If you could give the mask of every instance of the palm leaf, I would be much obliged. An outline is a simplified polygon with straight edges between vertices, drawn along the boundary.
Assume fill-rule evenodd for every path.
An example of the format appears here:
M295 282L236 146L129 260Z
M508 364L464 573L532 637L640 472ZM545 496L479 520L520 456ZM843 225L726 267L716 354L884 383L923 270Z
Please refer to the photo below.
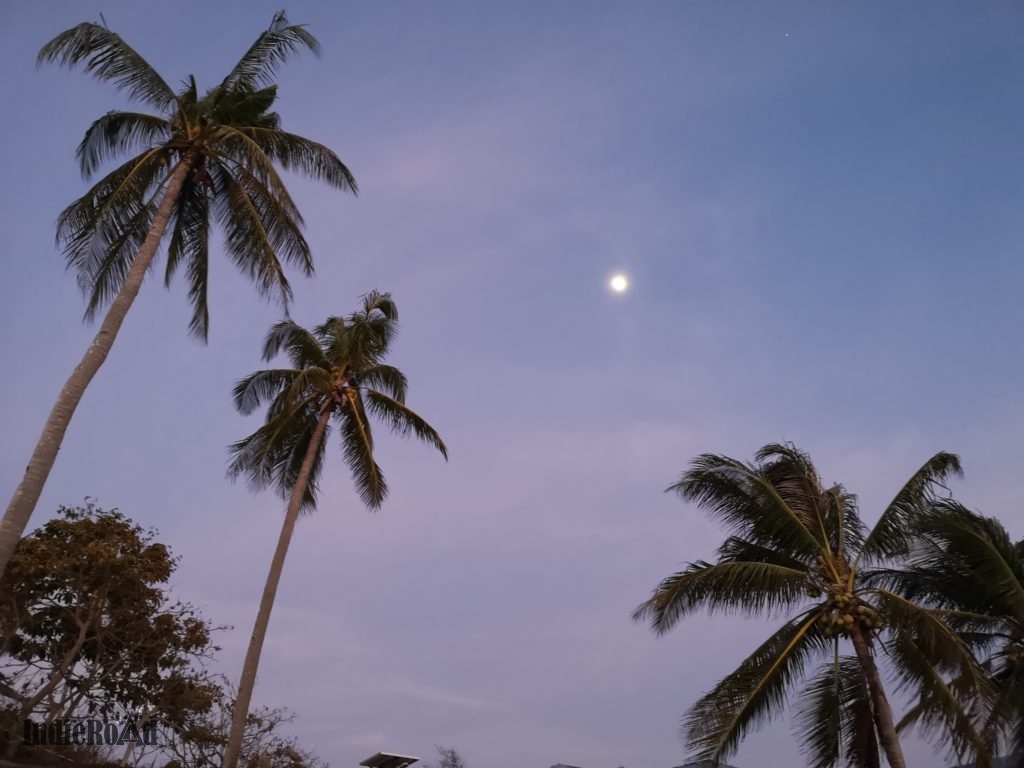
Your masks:
M208 265L209 261L209 200L205 186L190 178L183 184L175 212L174 227L168 249L164 284L169 285L180 262L185 261L187 265L187 273L189 302L194 308L189 328L191 337L204 341L208 338L209 314L207 298Z
M741 562L754 562L767 563L807 573L807 566L804 562L774 548L751 542L736 536L729 536L718 549L718 563Z
M676 492L683 499L698 504L714 519L722 521L736 535L747 540L789 552L792 556L810 561L817 557L822 551L821 543L803 523L797 513L789 507L758 469L728 457L705 453L693 460L689 469L668 490Z
M304 47L318 56L320 51L318 42L302 25L289 25L281 13L275 20L275 24L265 32L261 34L221 83L220 90L225 91L244 89L252 90L271 84L273 79L281 64Z
M273 400L290 387L295 380L301 375L302 371L291 369L260 370L240 380L235 386L233 392L233 399L237 410L243 415L249 415L262 405Z
M219 161L228 163L233 172L250 176L259 184L267 188L280 210L289 218L297 224L303 224L303 219L299 211L271 159L259 144L252 140L244 130L229 124L215 126L211 131L211 138L216 144L216 155Z
M293 439L288 443L286 452L281 456L277 482L279 494L283 499L288 499L297 485L300 473L322 412L309 408L306 417L300 420L301 429L297 430ZM319 478L328 441L330 428L329 424L314 452L314 457L309 476L304 488L299 507L301 512L310 512L315 511L319 488Z
M41 49L37 57L37 65L56 62L61 66L70 68L82 64L86 72L103 81L110 81L120 90L124 90L130 99L141 101L161 111L169 110L176 101L175 93L148 63L119 36L105 27L92 23L82 23L56 36Z
M798 519L801 525L811 533L822 548L828 547L829 539L825 526L825 493L816 470L807 455L790 444L769 444L760 449L754 457L759 466L759 472Z
M289 221L275 205L273 198L251 175L236 167L230 171L220 163L210 168L220 193L215 200L214 211L224 231L224 249L238 268L253 282L261 295L266 296L276 293L286 307L292 296L291 286L284 273L279 255L290 261L298 260L305 265L307 274L310 268L308 247L295 222Z
M364 403L369 412L386 423L390 430L402 436L414 436L420 440L433 446L448 460L447 449L438 432L421 417L405 405L378 391L367 389L364 393Z
M264 425L247 437L230 446L228 476L233 481L244 474L251 489L258 490L273 486L286 498L291 489L283 486L288 459L293 446L311 433L310 423L318 418L317 396L312 396L300 402L289 401L285 393L275 401Z
M408 385L407 379L401 371L393 366L385 364L378 364L361 369L358 374L358 385L380 390L400 403L404 404Z
M874 715L867 683L861 666L856 657L841 657L837 655L835 660L823 665L803 688L793 720L808 768L831 768L842 760L850 768L880 768L879 746L874 723Z
M131 215L118 223L117 227L100 227L91 241L93 251L91 255L96 264L90 264L87 271L79 273L78 284L89 296L83 319L92 320L100 310L111 302L121 289L134 260L149 232L157 207L151 203L142 203L134 212L127 206L119 212L120 217Z
M336 188L357 192L357 185L354 177L347 167L334 152L324 145L299 136L282 131L251 127L243 127L238 130L254 141L269 158L279 163L287 170L299 171L310 178L324 182Z
M279 127L279 118L277 114L269 111L277 99L278 88L273 83L266 87L254 89L242 86L226 90L221 87L215 88L203 98L202 103L218 126L234 125L273 130Z
M912 720L908 719L901 726L914 722L922 732L933 737L936 744L948 748L959 761L970 755L977 768L990 768L992 751L973 720L971 709L977 709L985 701L991 701L992 694L988 685L973 659L964 658L959 669L950 681L945 678L930 658L933 654L930 638L921 643L911 632L897 632L885 646L896 672L899 687L914 694L917 698Z
M170 124L163 118L143 113L112 111L93 122L86 132L76 151L83 177L87 178L93 174L101 164L124 153L149 149L164 144L170 137Z
M1024 624L1024 562L1005 529L998 521L976 514L954 501L941 501L933 505L930 514L919 522L916 532L924 544L911 552L911 561L916 570L934 573L937 578L932 584L937 589L928 596L933 600L996 617L1015 619ZM941 577L948 572L956 572L960 578L956 580ZM945 594L937 594L944 588Z
M283 320L273 325L263 341L263 360L269 362L284 350L295 369L314 367L329 368L331 364L316 337L304 328L291 320Z
M667 632L682 618L704 608L711 613L751 613L770 612L792 607L805 598L806 575L805 571L763 562L730 562L714 564L697 561L684 570L664 579L655 590L651 598L638 606L633 615L634 621L649 620L653 630L659 634Z
M935 487L940 486L950 477L963 475L959 458L952 453L940 452L927 461L905 484L883 512L879 520L868 535L858 556L858 561L870 562L892 558L906 552L910 541L913 521L926 510L927 506L934 498Z
M715 762L726 758L734 752L745 735L760 724L777 716L787 702L790 689L801 676L804 668L811 656L828 646L818 627L815 614L808 613L791 620L769 638L734 671L694 705L684 718L684 730L688 747L692 750L695 759Z
M343 453L361 500L369 508L373 510L378 509L386 499L388 492L387 485L373 455L374 444L372 430L360 397L351 389L345 392L346 401L338 413Z
M163 169L155 153L150 151L132 158L105 176L77 200L72 203L58 216L56 238L64 253L68 267L76 270L80 287L94 296L90 307L102 305L110 296L106 287L96 285L100 272L111 270L111 262L129 262L116 267L120 274L126 274L135 251L114 248L115 243L123 245L128 237L139 243L140 220L150 208L150 197L160 178ZM114 293L121 283L115 281ZM96 310L91 307L89 315Z

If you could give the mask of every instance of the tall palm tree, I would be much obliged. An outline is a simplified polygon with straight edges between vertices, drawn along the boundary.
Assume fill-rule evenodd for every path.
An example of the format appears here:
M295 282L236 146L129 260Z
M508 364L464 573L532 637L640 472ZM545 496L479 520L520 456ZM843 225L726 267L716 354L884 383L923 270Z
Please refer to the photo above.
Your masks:
M332 317L311 332L288 320L275 324L264 341L263 357L268 362L285 351L292 368L263 370L242 379L234 390L235 405L242 414L250 414L265 403L269 404L263 427L231 447L230 477L246 476L255 490L273 486L289 502L279 539L272 561L240 680L231 729L222 768L235 768L263 644L289 544L300 510L312 511L316 504L319 478L332 422L340 434L343 454L362 502L370 509L379 509L389 490L374 457L374 439L369 415L376 417L395 433L414 436L435 447L447 459L447 448L436 430L405 405L407 382L400 370L384 362L397 328L397 308L389 294L373 292L364 297L361 309L346 318Z
M697 504L730 531L714 563L698 561L664 580L634 613L635 620L648 619L659 635L699 609L787 617L782 626L689 710L684 719L685 738L698 758L717 761L733 753L746 733L782 712L791 694L799 694L794 726L810 767L824 768L838 764L878 768L880 746L892 768L906 768L893 715L876 661L880 643L900 650L902 682L934 692L937 674L920 642L926 639L966 675L976 666L968 648L936 614L870 581L871 566L896 560L908 550L908 524L936 495L935 488L961 468L957 456L940 452L923 465L899 491L870 532L860 519L856 498L839 485L825 486L807 455L788 445L767 445L759 451L753 464L713 454L699 456L669 489ZM932 712L950 730L957 749L977 747L977 736L960 701L949 698ZM805 669L817 657L826 662L807 680ZM848 642L853 654L840 652Z
M984 661L987 686L977 689L972 678L950 677L948 686L955 690L962 689L976 703L972 709L990 751L1004 749L1017 754L1024 766L1024 541L1014 542L1000 521L975 513L954 500L939 500L929 514L916 521L914 543L904 568L881 574L880 583L887 583L909 600L920 602L944 611L950 624ZM945 742L946 732L929 716L936 703L925 698L905 716L903 725L919 724Z
M223 229L225 252L263 295L277 295L286 305L292 293L282 264L313 274L310 250L301 232L302 219L275 166L299 172L337 188L356 192L355 180L340 159L326 146L282 130L279 116L271 110L278 92L273 80L280 64L303 47L317 53L320 46L311 34L278 14L272 26L260 36L221 82L200 97L194 77L176 92L134 49L107 27L85 22L60 34L40 49L38 63L54 62L70 67L78 65L101 81L107 81L155 114L114 110L97 119L87 130L76 152L84 177L89 178L109 161L128 157L59 214L56 237L88 298L87 319L108 307L98 332L62 389L0 525L0 571L1 575L35 508L77 405L107 356L162 242L167 239L166 283L180 269L185 272L192 309L191 335L205 341L208 332L207 277L210 231L216 223Z

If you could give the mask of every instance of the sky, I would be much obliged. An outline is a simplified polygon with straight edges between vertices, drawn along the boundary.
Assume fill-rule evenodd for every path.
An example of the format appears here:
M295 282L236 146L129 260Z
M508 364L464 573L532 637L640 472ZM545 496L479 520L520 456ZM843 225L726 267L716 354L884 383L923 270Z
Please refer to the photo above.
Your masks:
M434 745L455 746L472 768L543 768L559 762L590 768L671 768L685 758L677 724L685 709L766 637L772 625L736 617L696 617L660 639L629 616L659 580L689 561L712 557L724 531L663 490L699 452L749 458L764 443L789 440L811 453L823 477L859 493L864 517L872 522L906 477L938 450L956 451L967 469L956 494L1024 537L1022 496L1024 216L1024 4L1013 2L557 2L296 2L287 12L320 38L324 55L294 59L280 74L283 127L335 148L359 180L358 198L291 178L317 265L315 279L294 278L293 318L308 326L354 310L369 289L392 291L403 321L392 359L410 378L409 404L436 426L450 446L450 463L418 444L378 435L378 455L393 492L378 514L362 509L335 444L326 468L318 511L298 523L265 647L255 701L295 711L294 734L337 768L350 768L379 749L434 759ZM109 358L79 408L31 524L89 496L152 527L182 560L173 588L226 630L217 669L236 679L284 510L280 499L225 480L226 446L259 425L234 413L229 393L235 380L260 367L261 338L282 310L263 301L224 258L211 268L211 333L207 347L189 340L184 286L147 280ZM194 73L202 89L218 82L279 9L278 1L161 4L57 2L8 4L0 34L0 97L6 106L0 145L2 254L0 488L12 494L55 396L96 330L81 321L85 302L53 242L55 215L85 189L72 153L89 122L125 101L78 72L35 68L35 52L58 31L100 15L173 83ZM800 764L788 723L779 720L746 740L731 764L780 768ZM922 741L906 746L911 766L945 765ZM607 278L621 269L632 283L622 296L608 292Z

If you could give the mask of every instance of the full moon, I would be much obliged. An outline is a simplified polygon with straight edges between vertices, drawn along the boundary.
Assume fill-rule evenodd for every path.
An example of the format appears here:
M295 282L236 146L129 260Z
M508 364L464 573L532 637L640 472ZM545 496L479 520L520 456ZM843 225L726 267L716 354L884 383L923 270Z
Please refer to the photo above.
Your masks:
M628 278L623 274L619 273L612 276L609 281L609 286L612 291L616 293L623 293L628 289L629 285Z

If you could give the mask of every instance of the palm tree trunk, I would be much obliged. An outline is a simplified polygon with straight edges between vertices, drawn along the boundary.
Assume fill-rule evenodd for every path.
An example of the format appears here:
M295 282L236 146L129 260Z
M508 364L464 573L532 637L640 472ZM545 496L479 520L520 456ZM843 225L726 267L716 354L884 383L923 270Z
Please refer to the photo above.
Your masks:
M333 409L334 401L329 401L321 410L320 418L313 433L294 486L266 582L250 642L245 659L232 714L232 722L221 768L234 768L239 756L262 649L283 567L305 491Z
M859 626L855 625L852 631L851 638L860 664L866 676L875 712L876 727L889 764L891 768L907 768L893 719L892 711L884 691L879 673L870 648Z
M121 325L140 289L146 273L156 254L184 181L194 161L188 153L173 171L149 231L127 274L124 282L107 312L95 337L62 389L39 438L23 477L11 500L0 525L0 576L2 576L35 508L55 461L71 419L86 389L109 354Z

